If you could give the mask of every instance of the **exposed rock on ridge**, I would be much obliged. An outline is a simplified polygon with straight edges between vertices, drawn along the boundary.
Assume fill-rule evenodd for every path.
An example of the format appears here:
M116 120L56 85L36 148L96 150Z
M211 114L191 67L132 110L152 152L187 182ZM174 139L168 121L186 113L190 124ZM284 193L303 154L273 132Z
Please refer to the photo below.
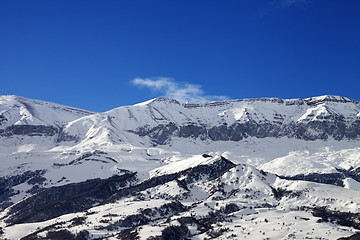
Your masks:
M249 99L224 101L205 103L184 103L182 106L184 111L181 113L187 116L187 122L180 122L176 119L162 118L166 120L154 126L147 125L139 126L134 130L128 130L142 137L147 136L156 144L165 144L170 142L172 137L207 139L214 141L239 141L246 138L251 137L263 138L268 137L285 137L308 140L312 140L333 138L337 140L345 139L356 139L360 134L360 106L359 102L345 97L328 96L314 98L287 100L272 98ZM196 119L190 120L193 111L203 112L206 115L211 114L216 121L209 122L206 118L201 119L201 115ZM162 106L157 106L156 102L164 102L164 99L158 99L148 104L159 112L163 110ZM341 111L349 107L345 104L350 104L352 109L349 111ZM190 110L186 115L185 110ZM168 99L166 103L172 103Z

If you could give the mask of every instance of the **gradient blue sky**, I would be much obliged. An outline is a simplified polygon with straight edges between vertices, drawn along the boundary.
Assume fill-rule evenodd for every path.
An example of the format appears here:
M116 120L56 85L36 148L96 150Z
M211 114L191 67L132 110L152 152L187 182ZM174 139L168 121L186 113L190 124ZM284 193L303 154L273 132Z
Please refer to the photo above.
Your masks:
M216 0L150 0L96 0L0 0L0 69L1 95L11 94L53 102L94 111L105 111L119 106L137 103L159 96L177 97L183 100L214 100L226 98L233 99L263 97L302 98L328 94L343 95L360 101L360 0L354 0Z

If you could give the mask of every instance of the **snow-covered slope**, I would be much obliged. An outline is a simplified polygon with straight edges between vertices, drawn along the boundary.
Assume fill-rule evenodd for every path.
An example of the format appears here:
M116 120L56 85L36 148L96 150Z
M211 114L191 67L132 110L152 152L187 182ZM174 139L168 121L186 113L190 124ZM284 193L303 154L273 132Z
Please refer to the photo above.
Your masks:
M352 235L359 229L360 199L360 103L349 98L328 95L304 99L282 99L274 98L248 99L201 103L181 103L173 99L159 98L131 106L124 106L102 113L94 113L46 102L14 96L0 96L0 210L0 239L58 239L226 239L262 239L317 238L334 239Z
M2 213L4 230L3 238L16 239L27 236L23 239L224 239L334 239L355 234L358 224L360 201L359 192L335 186L304 181L285 180L245 164L236 165L221 156L200 155L156 169L152 178L145 181L136 181L129 172L102 183L88 181L79 185L68 185L61 188L45 190L9 208Z
M7 127L15 125L33 125L37 126L41 125L46 126L63 126L69 122L84 116L94 114L88 111L73 108L53 103L42 101L29 99L22 97L11 95L7 95L5 96L0 96L0 129L4 129Z
M140 141L138 136L147 138L152 144L159 145L169 144L174 137L187 138L216 141L238 141L250 137L262 138L267 137L285 137L310 140L333 138L337 140L345 139L356 139L360 134L359 130L360 120L360 102L343 97L331 96L323 96L315 98L285 100L273 98L236 100L205 103L186 103L182 104L173 99L159 98L140 104L118 108L102 114L94 115L79 119L68 124L64 131L66 134L80 136L87 142L91 139L101 138L100 143L105 139L113 143L118 143L122 141Z

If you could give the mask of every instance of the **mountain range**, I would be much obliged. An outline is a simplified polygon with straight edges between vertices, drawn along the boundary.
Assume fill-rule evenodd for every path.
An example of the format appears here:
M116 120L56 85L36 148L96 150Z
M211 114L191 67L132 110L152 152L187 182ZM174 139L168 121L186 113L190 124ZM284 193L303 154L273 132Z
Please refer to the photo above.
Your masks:
M0 239L244 239L359 239L360 232L360 102L341 96L327 95L303 99L258 98L209 102L182 102L172 99L161 97L131 106L124 106L101 113L78 109L53 103L16 96L0 96Z

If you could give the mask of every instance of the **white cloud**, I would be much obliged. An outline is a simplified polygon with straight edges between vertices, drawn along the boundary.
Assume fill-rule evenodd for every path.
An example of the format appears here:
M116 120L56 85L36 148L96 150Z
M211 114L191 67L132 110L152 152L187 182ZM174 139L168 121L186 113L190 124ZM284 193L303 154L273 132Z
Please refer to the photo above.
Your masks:
M136 86L142 87L146 87L154 91L160 92L162 94L166 97L172 98L182 102L191 101L207 101L224 100L229 98L225 96L220 96L206 95L202 89L201 85L180 82L176 82L174 79L162 77L158 77L156 78L135 78L130 82Z

